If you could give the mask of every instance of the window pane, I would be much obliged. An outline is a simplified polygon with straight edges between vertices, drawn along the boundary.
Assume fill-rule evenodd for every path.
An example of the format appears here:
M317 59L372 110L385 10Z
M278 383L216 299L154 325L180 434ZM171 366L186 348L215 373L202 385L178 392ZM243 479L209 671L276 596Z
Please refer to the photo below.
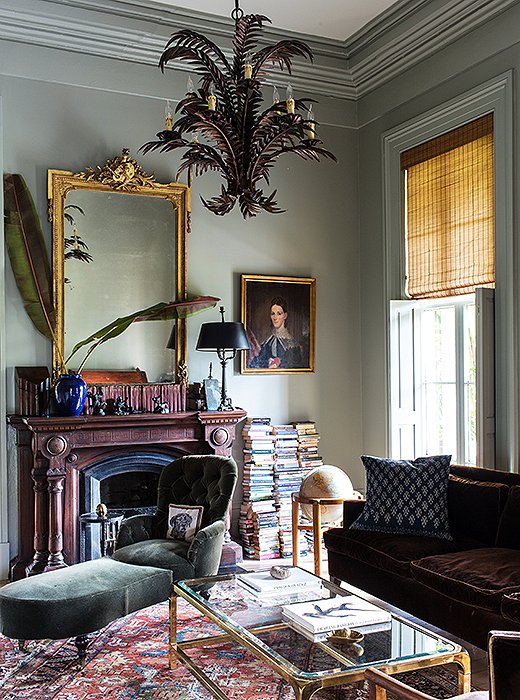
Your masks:
M451 454L455 462L458 458L457 443L456 388L455 383L449 384L442 384L438 383L425 385L425 395L424 418L425 424L424 437L425 453L429 455L438 454Z
M423 378L425 383L436 382L456 382L455 333L455 310L453 306L428 309L422 315L421 321L422 335Z

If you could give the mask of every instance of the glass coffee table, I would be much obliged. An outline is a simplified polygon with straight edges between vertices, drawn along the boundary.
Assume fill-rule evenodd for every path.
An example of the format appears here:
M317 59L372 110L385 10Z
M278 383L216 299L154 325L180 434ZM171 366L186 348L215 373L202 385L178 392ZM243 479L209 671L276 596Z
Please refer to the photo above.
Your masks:
M169 655L170 669L178 659L186 665L197 679L217 698L224 700L229 698L185 651L199 647L222 644L232 641L247 649L257 658L269 666L293 687L296 700L305 700L321 689L361 681L367 667L374 666L391 674L451 663L458 666L458 693L470 691L470 656L464 648L392 613L389 623L362 628L363 638L359 643L346 643L319 638L303 633L282 618L282 605L299 600L318 600L355 595L373 602L373 598L350 586L340 587L316 576L316 585L292 595L280 593L274 600L255 596L240 584L236 574L178 581L173 585L170 601L170 642ZM181 597L216 625L216 634L179 641L177 635L177 597ZM384 603L376 601L384 608Z

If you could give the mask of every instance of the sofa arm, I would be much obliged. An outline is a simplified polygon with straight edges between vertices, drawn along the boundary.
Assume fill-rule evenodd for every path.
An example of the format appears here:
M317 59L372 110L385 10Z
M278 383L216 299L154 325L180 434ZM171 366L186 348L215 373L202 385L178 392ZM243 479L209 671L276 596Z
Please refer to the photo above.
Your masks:
M502 616L518 625L520 624L520 591L512 591L502 596L501 605L501 612Z
M215 575L218 570L222 553L222 547L225 529L225 524L223 520L218 520L199 530L196 534L187 552L187 559L193 566L195 570L195 577L201 577Z
M125 546L153 538L154 525L156 518L152 515L135 515L122 521L118 534L116 544L116 550Z
M348 528L357 518L361 513L363 509L366 499L352 499L350 500L346 500L343 505L343 527Z

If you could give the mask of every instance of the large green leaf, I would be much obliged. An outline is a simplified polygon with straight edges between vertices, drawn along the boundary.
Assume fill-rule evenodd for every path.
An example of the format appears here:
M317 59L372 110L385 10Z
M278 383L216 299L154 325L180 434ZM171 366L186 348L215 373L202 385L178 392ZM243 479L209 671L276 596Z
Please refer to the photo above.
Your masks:
M168 320L185 318L215 306L220 299L212 296L199 296L184 301L174 302L161 302L147 308L117 319L92 334L87 338L77 343L66 360L65 365L83 346L90 345L84 358L76 371L80 372L91 354L97 347L107 341L120 335L134 322L143 321Z
M52 277L48 255L38 215L31 195L22 176L17 174L4 174L4 185L5 235L7 249L15 278L26 311L35 327L46 337L54 340L55 316L52 293Z

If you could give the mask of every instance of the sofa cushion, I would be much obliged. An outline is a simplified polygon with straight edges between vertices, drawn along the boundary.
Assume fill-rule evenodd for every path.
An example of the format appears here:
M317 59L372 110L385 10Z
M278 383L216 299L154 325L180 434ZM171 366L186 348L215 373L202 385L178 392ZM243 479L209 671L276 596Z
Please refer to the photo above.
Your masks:
M364 531L342 528L334 528L324 532L325 543L328 550L338 552L381 570L404 576L409 576L410 562L421 557L446 553L464 546L461 542L455 542L443 539L409 535L393 535L384 533Z
M448 485L448 507L450 531L453 537L469 537L485 545L493 546L497 537L497 532L502 512L506 503L510 489L506 484L466 479L450 474ZM518 506L518 523L520 529L520 500ZM509 546L509 543L498 546Z
M514 549L520 549L520 486L512 486L509 490L508 497L498 526L498 530L496 540L496 546Z
M412 461L387 459L365 456L361 458L366 470L367 489L366 502L361 514L350 527L358 530L382 532L392 534L416 535L452 539L449 529L447 498L449 472L451 456L444 455L419 458Z
M452 599L488 610L500 612L502 595L512 592L520 587L520 551L503 548L481 548L426 557L412 562L410 568L411 575L418 581Z

